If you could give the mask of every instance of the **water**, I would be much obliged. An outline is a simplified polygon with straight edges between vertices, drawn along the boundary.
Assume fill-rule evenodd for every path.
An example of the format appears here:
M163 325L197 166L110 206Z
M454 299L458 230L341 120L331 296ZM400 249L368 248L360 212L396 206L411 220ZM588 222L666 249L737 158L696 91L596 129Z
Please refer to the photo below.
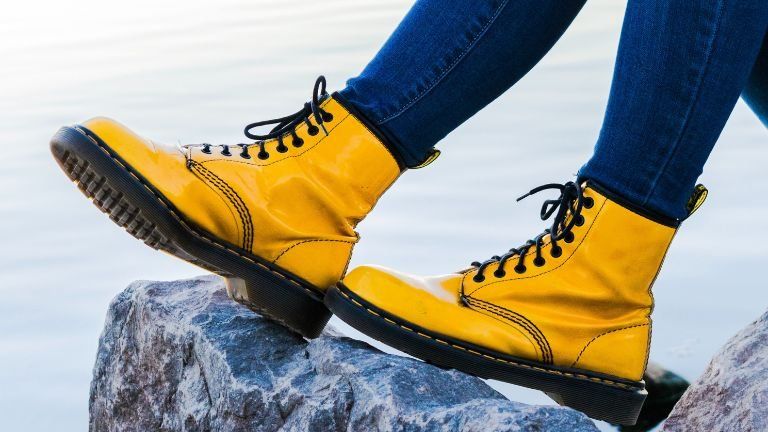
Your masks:
M335 90L366 63L409 7L409 1L304 1L228 0L215 2L170 0L124 2L27 0L6 5L0 20L0 137L4 143L0 195L0 410L4 430L82 430L86 428L89 381L98 338L109 300L133 279L172 279L200 274L201 270L147 248L117 228L71 186L48 154L48 140L60 125L78 122L94 115L110 115L149 136L169 142L240 142L243 124L292 112L308 98L315 76L323 72ZM407 173L381 201L375 212L359 227L363 237L352 264L373 262L423 274L451 271L520 243L541 230L536 199L515 205L514 197L541 183L566 180L586 160L597 135L608 92L623 7L620 2L593 0L554 50L522 82L443 141L444 156L427 169ZM732 116L702 180L712 189L708 204L680 232L657 284L652 357L687 377L695 379L723 341L766 309L764 270L768 253L763 171L768 161L768 134L741 102ZM532 403L552 403L538 392L492 382L510 398ZM353 335L358 334L334 319L334 324Z

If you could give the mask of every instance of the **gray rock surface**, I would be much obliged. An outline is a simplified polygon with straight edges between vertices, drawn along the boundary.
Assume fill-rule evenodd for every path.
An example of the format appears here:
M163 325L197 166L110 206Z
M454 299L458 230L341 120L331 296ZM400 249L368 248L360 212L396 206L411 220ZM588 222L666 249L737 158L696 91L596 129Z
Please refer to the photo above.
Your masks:
M763 316L735 335L712 360L701 377L689 387L664 424L662 431L706 431L711 432L720 431L761 432L768 431L768 311Z
M170 282L136 282L116 297L110 307L97 354L90 400L90 430L95 431L275 431L376 431L597 431L595 425L581 413L555 406L531 406L507 400L481 380L458 372L445 370L408 358L385 354L363 342L352 340L329 330L311 343L289 332L228 299L221 280L213 276L187 280Z

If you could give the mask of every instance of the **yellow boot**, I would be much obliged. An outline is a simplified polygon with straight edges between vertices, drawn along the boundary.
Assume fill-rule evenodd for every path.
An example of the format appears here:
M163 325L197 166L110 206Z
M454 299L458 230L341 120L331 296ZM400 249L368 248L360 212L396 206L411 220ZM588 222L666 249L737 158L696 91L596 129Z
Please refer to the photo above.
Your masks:
M538 187L525 196L550 188L560 190L560 198L543 203L542 220L555 214L553 226L521 247L454 274L418 278L381 267L363 266L352 270L326 297L326 304L344 321L370 336L421 359L481 376L543 390L560 403L582 411L592 417L622 424L634 424L646 395L642 378L646 366L651 332L652 286L680 221L645 214L589 182L583 185L572 182ZM691 213L704 199L706 189L698 187L690 208Z
M316 81L312 100L294 115L249 125L245 134L256 142L234 145L163 145L141 137L113 120L98 117L76 126L62 128L51 141L52 152L61 167L91 201L127 231L150 246L172 254L228 278L230 296L307 337L315 337L331 317L322 300L327 288L338 281L346 270L353 246L359 238L354 228L373 207L381 195L399 176L403 167L380 138L337 94L327 95L323 76ZM276 125L269 134L257 135L251 132L257 126Z

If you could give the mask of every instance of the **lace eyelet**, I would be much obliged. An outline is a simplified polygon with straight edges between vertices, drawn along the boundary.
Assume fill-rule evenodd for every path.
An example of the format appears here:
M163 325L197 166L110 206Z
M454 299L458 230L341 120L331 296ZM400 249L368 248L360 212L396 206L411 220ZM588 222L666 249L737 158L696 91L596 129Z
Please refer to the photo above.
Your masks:
M292 141L292 145L296 148L298 148L302 147L304 143L303 139L299 138Z
M202 153L206 154L210 154L212 153L210 147L210 145L204 145L201 151Z
M321 117L325 123L330 122L332 121L334 117L333 114L325 112L322 115L321 113Z
M221 151L221 155L226 156L228 157L232 155L228 148L225 148L225 149Z
M317 126L313 125L309 127L308 128L308 133L310 136L314 136L318 134L319 133L319 129Z
M241 154L240 152L240 157L244 159L251 159L251 157L248 153L242 152Z
M485 277L481 275L476 275L473 277L473 281L476 283L480 283L484 281L485 281Z
M259 152L257 155L258 158L262 160L265 160L269 158L269 153L265 152Z
M513 248L501 256L494 255L488 260L481 262L473 262L471 266L476 269L475 279L476 283L485 279L482 275L488 266L492 265L496 267L493 273L496 277L502 276L506 262L515 263L514 271L519 274L527 272L526 265L539 267L543 266L552 259L558 258L564 255L563 243L571 243L576 241L575 227L585 225L586 221L585 212L581 209L591 207L596 204L595 198L585 197L583 188L577 183L570 181L563 184L548 184L537 187L518 198L518 201L532 195L548 189L554 189L560 191L560 197L555 200L546 200L541 207L541 218L546 220L555 215L552 225L542 233L517 248ZM542 256L546 247L548 255L546 259ZM534 264L529 264L529 255ZM574 252L569 248L569 255ZM531 253L535 247L535 255ZM556 261L552 261L552 265L556 265Z
M280 153L285 153L289 150L287 146L279 146L275 149Z
M506 276L506 272L503 270L498 269L493 273L496 278L502 278Z

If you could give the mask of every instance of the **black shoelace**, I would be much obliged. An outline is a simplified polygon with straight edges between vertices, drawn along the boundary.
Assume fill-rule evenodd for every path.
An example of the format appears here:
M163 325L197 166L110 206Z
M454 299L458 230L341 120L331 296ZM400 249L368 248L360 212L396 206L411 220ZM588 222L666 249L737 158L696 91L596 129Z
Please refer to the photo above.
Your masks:
M551 247L550 254L554 259L562 256L562 248L558 245L558 241L569 243L574 240L573 227L584 225L584 218L581 214L582 208L590 208L595 204L591 197L584 197L581 186L576 182L568 182L564 184L546 184L535 188L517 199L519 201L527 197L545 190L554 189L560 191L560 196L556 199L549 199L543 203L540 214L541 220L546 220L555 214L551 228L544 230L544 232L517 248L513 248L501 256L494 256L483 262L473 262L471 266L477 268L477 272L473 278L474 282L482 282L486 279L484 274L487 267L495 262L499 264L493 275L499 279L506 275L505 268L507 261L517 256L517 263L514 268L515 272L522 273L526 272L525 258L529 250L534 246L536 253L532 263L537 266L542 266L547 262L542 255L542 248L544 244L544 237L550 236ZM570 213L571 218L567 219Z
M322 130L327 136L328 132L324 124L333 120L333 115L319 106L329 95L326 90L326 79L321 74L315 82L311 101L304 104L302 109L293 114L279 118L251 123L246 126L244 132L245 136L255 141L253 144L237 144L240 149L240 157L250 160L249 148L255 145L259 147L258 158L263 160L271 157L266 148L266 141L276 139L278 143L276 151L283 154L289 150L284 141L291 135L291 145L297 149L305 143L296 133L296 129L303 121L307 126L307 132L311 137L316 135ZM270 125L275 125L267 134L256 134L253 130L260 127ZM221 155L232 156L229 145L222 145ZM211 154L212 144L202 144L202 153ZM316 124L312 124L309 118L313 118Z

